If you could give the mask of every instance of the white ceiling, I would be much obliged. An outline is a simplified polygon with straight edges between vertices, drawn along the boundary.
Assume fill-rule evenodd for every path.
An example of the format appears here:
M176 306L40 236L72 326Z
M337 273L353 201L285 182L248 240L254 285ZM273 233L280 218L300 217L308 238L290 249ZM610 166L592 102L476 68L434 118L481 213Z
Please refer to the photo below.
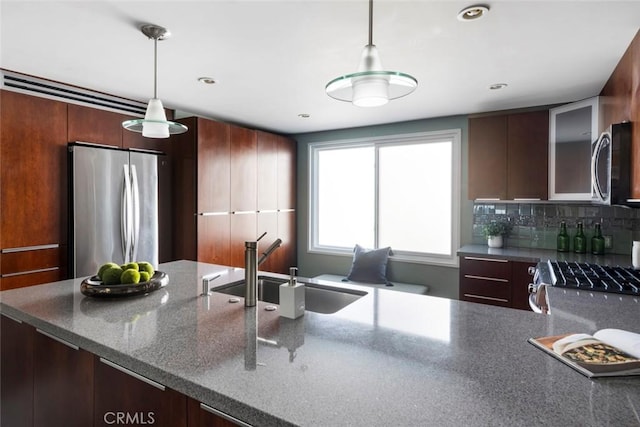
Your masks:
M262 129L291 134L573 101L597 95L640 27L640 1L487 1L491 12L479 21L463 22L456 19L457 13L474 1L378 0L374 2L374 38L385 69L404 72L415 76L420 84L414 93L378 108L360 108L328 97L323 90L327 82L340 75L355 72L361 51L367 41L368 0L331 1L327 0L110 1L0 0L0 67L145 102L153 95L153 43L138 30L142 24L150 23L167 27L173 36L158 43L159 69L158 94L168 108ZM198 76L214 77L218 84L207 86L197 82ZM493 83L509 83L507 88L496 91L487 89ZM302 112L311 115L306 120L297 116Z

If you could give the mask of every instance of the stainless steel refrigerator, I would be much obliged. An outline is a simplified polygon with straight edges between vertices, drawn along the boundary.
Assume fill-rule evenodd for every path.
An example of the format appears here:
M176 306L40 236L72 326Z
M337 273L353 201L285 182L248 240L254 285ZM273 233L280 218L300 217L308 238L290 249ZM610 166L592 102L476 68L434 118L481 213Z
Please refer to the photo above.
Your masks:
M69 145L70 185L70 272L73 277L94 276L101 265L107 262L124 263L134 261L147 261L157 267L159 255L158 232L158 154L75 143Z

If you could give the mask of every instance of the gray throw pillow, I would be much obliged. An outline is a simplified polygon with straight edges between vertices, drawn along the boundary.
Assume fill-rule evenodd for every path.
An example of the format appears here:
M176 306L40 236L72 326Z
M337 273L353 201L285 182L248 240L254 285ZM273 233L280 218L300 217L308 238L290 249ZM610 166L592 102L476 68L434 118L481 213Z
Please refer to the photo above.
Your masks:
M353 281L380 284L388 284L386 273L388 259L391 248L387 247L373 250L368 250L357 244L354 249L354 257L350 272L346 279Z

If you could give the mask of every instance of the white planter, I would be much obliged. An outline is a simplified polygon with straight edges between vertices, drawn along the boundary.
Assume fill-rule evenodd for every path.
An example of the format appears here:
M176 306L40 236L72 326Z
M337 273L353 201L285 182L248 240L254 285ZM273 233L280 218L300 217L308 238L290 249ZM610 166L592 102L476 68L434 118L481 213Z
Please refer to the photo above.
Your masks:
M503 246L503 236L501 235L497 235L495 236L488 236L487 241L488 246L491 248L502 248Z

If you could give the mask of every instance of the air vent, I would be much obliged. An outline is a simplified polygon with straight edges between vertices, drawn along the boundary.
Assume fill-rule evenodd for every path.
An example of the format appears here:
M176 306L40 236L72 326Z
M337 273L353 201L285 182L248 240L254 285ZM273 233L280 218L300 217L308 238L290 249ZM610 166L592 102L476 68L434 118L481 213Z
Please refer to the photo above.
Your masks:
M144 116L146 109L145 103L130 100L48 80L1 69L2 79L2 88L4 89L76 104L85 105L131 115L140 116Z

